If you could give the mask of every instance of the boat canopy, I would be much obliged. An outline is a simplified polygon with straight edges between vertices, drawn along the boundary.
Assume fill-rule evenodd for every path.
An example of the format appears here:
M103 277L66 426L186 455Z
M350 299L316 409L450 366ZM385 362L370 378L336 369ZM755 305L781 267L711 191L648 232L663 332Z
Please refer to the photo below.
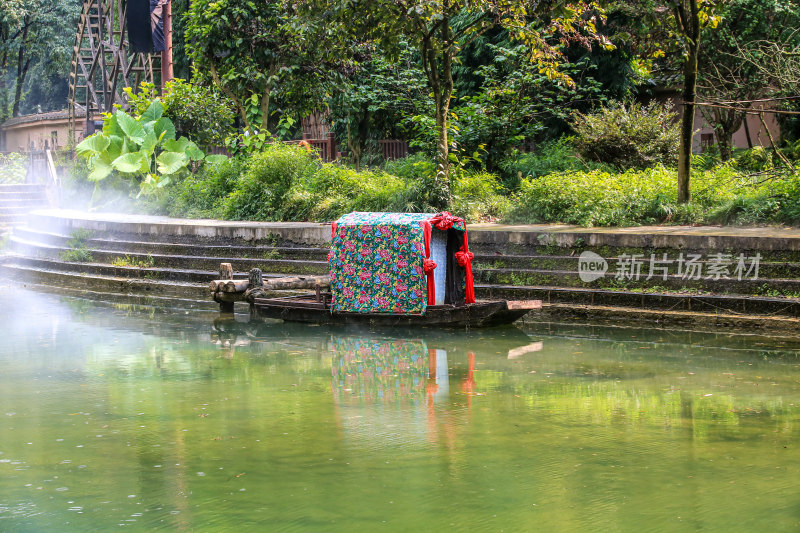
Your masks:
M366 212L354 212L343 216L332 225L332 249L329 254L332 299L330 312L425 314L426 308L432 305L474 303L474 292L471 265L473 254L469 252L467 230L464 220L445 212L434 214Z

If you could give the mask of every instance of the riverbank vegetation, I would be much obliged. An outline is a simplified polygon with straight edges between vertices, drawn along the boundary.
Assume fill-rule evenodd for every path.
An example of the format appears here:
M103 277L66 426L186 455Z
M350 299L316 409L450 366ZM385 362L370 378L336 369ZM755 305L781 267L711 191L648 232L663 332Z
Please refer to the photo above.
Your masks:
M130 121L120 111L106 119L111 155L104 141L83 146L92 177L103 176L102 182L72 182L92 191L92 207L121 208L112 191L136 197L131 208L184 217L210 217L235 220L330 220L352 210L427 211L446 209L471 221L597 225L674 224L800 224L800 180L795 161L800 160L800 122L794 119L800 35L781 29L800 21L800 3L746 0L699 2L700 41L709 45L696 51L684 39L692 33L681 7L663 10L651 2L573 2L546 13L511 7L501 2L454 3L451 12L423 2L407 2L420 8L392 18L378 9L360 14L374 29L352 23L351 5L337 2L299 3L289 10L243 2L216 3L198 0L182 16L188 57L194 66L191 82L176 79L160 94L147 84L130 96ZM716 144L694 138L695 154L688 153L677 103L695 75L702 118L713 131ZM304 141L304 116L322 122L338 142L336 162ZM732 138L750 116L766 127L757 133L747 130L748 149L736 149ZM404 139L411 149L405 158L387 157L381 139ZM225 152L229 158L206 158L201 152ZM767 123L771 112L783 112L776 122ZM775 65L757 58L782 57ZM121 119L132 131L116 131ZM697 72L686 70L696 58ZM692 190L684 180L688 167Z

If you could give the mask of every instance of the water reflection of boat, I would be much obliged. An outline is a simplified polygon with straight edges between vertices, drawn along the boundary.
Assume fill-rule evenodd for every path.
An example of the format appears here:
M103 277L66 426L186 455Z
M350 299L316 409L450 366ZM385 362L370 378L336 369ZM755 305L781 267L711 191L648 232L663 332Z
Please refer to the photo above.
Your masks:
M292 345L299 349L308 349L329 351L333 339L348 338L373 339L388 342L394 339L421 339L429 349L438 349L456 353L471 351L478 353L507 354L510 359L525 353L541 350L541 342L533 342L530 337L517 327L509 325L492 329L489 335L483 330L471 330L455 333L449 330L408 328L401 327L389 330L381 328L371 328L365 325L345 328L334 325L326 325L315 327L300 323L285 323L238 318L232 315L224 315L214 319L211 324L211 341L221 346L237 346L268 345L276 343L282 346Z
M387 337L368 332L358 335L332 334L329 346L332 357L333 394L337 399L356 398L360 401L386 401L407 400L416 401L425 398L429 401L447 397L452 393L472 393L475 387L476 353L507 354L510 359L542 349L541 341L532 343L530 338L516 327L497 330L500 334L487 337L476 334L468 335L427 334L422 338L410 331L403 337ZM451 380L457 385L451 390Z
M429 352L425 342L419 339L380 339L361 337L334 337L331 339L333 392L335 399L349 397L367 401L422 400L425 395L429 371Z

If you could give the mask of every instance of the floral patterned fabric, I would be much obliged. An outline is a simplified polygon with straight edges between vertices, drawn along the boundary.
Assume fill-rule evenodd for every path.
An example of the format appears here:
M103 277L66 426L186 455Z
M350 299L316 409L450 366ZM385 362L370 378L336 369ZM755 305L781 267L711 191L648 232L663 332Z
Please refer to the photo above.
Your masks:
M432 217L428 214L386 213L362 213L356 212L341 217L336 223L329 260L332 298L331 312L344 312L412 314L424 314L427 306L427 281L423 267L425 256L423 230L420 223Z
M331 347L333 353L332 366L332 388L337 399L356 399L392 401L404 399L420 399L424 398L429 366L428 349L424 341L420 340L353 338L352 337L333 337Z

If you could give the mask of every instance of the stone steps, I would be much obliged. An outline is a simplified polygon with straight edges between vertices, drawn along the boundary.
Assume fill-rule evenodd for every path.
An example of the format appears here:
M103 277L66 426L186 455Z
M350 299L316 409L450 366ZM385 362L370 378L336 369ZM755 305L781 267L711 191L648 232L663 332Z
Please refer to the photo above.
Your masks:
M551 303L543 305L542 313L532 318L538 322L566 320L573 324L579 321L585 321L589 324L596 324L598 320L602 320L604 325L622 325L633 327L645 325L649 327L655 324L661 327L685 327L694 331L710 330L717 334L721 329L736 333L760 331L769 335L771 340L777 337L796 338L792 333L800 329L800 317L750 315L720 312L700 312L696 311L645 309L638 307L631 307Z
M22 198L15 196L11 197L0 197L0 208L8 208L23 207L28 208L31 210L42 208L38 203L36 198Z
M173 296L160 296L149 291L142 291L134 293L107 292L95 290L79 289L61 286L57 284L41 284L28 281L24 281L25 288L41 292L52 293L56 292L62 295L87 299L92 301L116 306L121 305L143 306L157 308L161 310L175 310L179 312L185 312L190 309L195 310L218 311L219 307L217 303L210 300L205 294L203 298L197 298Z
M470 248L475 251L474 268L478 298L539 299L561 310L572 308L596 311L605 317L606 309L620 309L620 316L627 317L636 309L654 313L747 316L792 320L800 316L800 232L770 236L761 228L744 230L745 237L724 234L716 227L707 230L656 228L646 235L635 234L634 229L598 230L521 227L505 229L476 227L470 229ZM245 278L248 270L257 266L270 276L326 273L330 226L315 224L225 222L169 219L161 217L91 215L53 211L30 214L26 227L17 227L8 243L11 252L1 270L16 279L52 286L71 286L99 293L209 300L208 282L216 277L220 262L232 262L237 278ZM659 275L645 280L650 254L677 258L679 254L702 253L702 268L708 268L711 256L723 252L733 255L760 256L759 279L705 279L684 279L672 269L665 280ZM579 256L588 249L608 260L609 269L605 277L585 284L578 274ZM640 279L614 279L615 263L633 252L645 258ZM93 256L90 263L65 262L60 259L77 235Z
M15 193L36 193L43 194L45 189L44 185L36 184L0 184L0 195L4 194Z
M217 245L90 238L84 241L85 248L91 250L95 263L114 263L175 269L216 271L220 262L231 262L238 271L245 272L253 268L259 268L266 272L289 274L323 274L327 272L327 249L319 247L300 247ZM600 289L621 289L633 287L641 282L667 290L687 290L734 293L752 295L767 291L782 295L800 295L800 264L787 261L760 261L758 279L736 279L735 263L728 266L728 278L710 279L706 276L689 278L670 273L665 280L660 274L647 281L648 264L642 264L642 274L639 279L615 279L613 269L604 277L593 282L591 286ZM575 287L585 286L577 271L578 258L574 256L554 255L519 256L515 255L477 254L473 263L476 280L480 282L507 285L545 285ZM68 250L67 244L71 237L54 233L18 228L10 240L11 247L18 254L32 257L58 259ZM707 270L710 261L701 261L702 269ZM513 268L492 268L498 264ZM617 258L608 258L611 263Z
M743 297L739 295L705 294L623 291L545 286L485 285L475 285L476 296L487 299L540 299L545 303L554 303L577 306L584 305L596 305L614 307L693 312L716 312L732 314L767 315L790 317L800 317L800 299L759 296Z
M23 184L2 184L0 187L0 226L14 226L21 225L25 220L26 215L33 210L40 209L48 204L45 187L41 185Z
M105 238L100 234L90 236L84 239L87 248L93 249L133 253L197 256L228 258L232 257L251 258L268 258L309 259L321 261L327 261L328 248L315 247L225 244L210 244L206 242L174 242L178 239L161 241L145 240L130 240L123 238ZM66 246L72 235L39 230L25 226L14 229L15 240L23 244L37 245Z
M162 280L119 277L93 272L89 273L72 271L65 269L50 269L33 266L29 264L17 264L7 258L2 265L2 271L5 277L24 283L31 283L58 288L63 287L84 292L98 292L137 296L146 295L184 299L210 299L207 281L192 283Z
M289 274L324 274L328 272L327 261L318 261L307 259L275 259L222 256L205 256L147 253L130 251L121 246L119 250L104 250L91 247L87 244L87 249L91 252L93 262L120 265L118 266L146 267L156 269L168 269L176 271L184 270L188 271L205 270L209 276L219 270L220 262L232 262L237 271L246 272L253 268L259 268L265 272ZM23 257L55 260L59 260L70 251L69 247L38 244L12 236L9 241L13 251ZM133 249L143 249L137 246Z
M771 278L761 275L756 279L744 278L740 280L735 277L731 278L709 279L704 276L698 279L669 274L666 279L660 276L648 281L645 274L638 279L617 279L610 275L592 282L591 287L597 289L623 290L637 288L650 288L665 291L686 291L745 295L772 294L795 297L800 297L800 279L786 278ZM503 285L575 287L584 287L588 285L580 279L578 271L572 270L517 269L486 269L474 268L475 281L487 284Z

